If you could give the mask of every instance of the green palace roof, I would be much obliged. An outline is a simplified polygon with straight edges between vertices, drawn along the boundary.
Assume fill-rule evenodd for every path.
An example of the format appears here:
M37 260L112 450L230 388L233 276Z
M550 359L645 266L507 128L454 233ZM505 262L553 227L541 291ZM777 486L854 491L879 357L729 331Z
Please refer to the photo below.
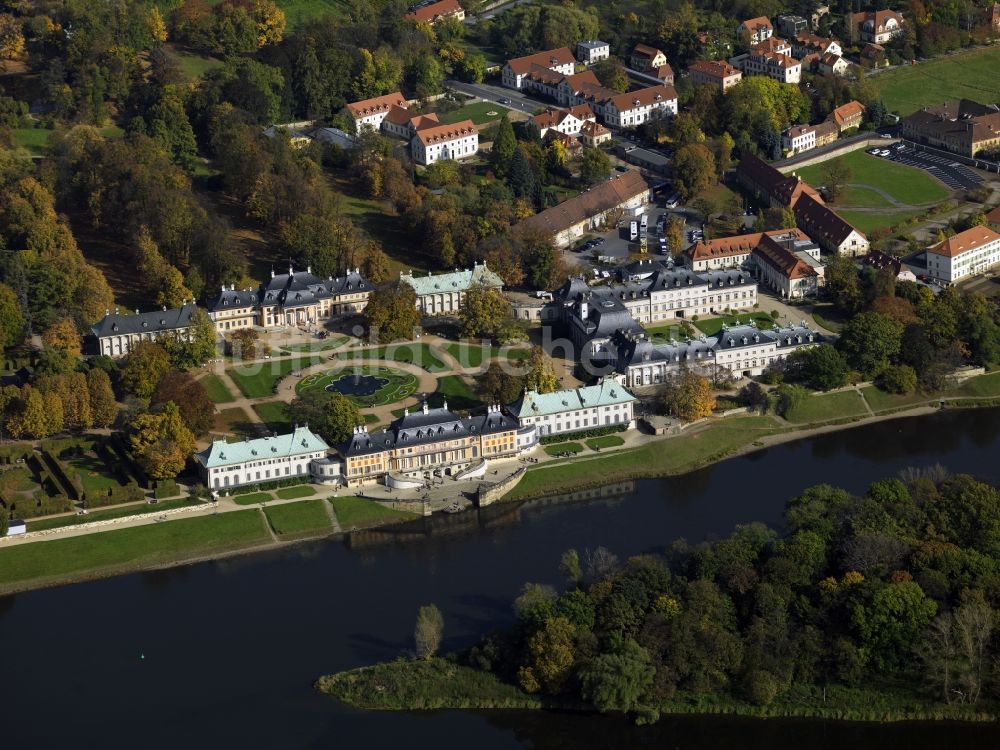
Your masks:
M258 460L292 457L304 453L325 450L329 448L323 439L316 435L307 427L295 427L293 432L288 434L230 443L223 439L215 440L209 447L195 455L195 459L206 468L213 468L238 464Z
M472 269L417 277L412 274L400 274L400 281L413 287L418 296L449 292L464 292L476 284L480 284L490 287L502 287L503 283L501 278L484 264L475 263Z
M509 412L520 418L555 414L569 411L636 401L635 397L616 381L608 378L595 385L543 394L532 391L526 391L519 400L510 405Z

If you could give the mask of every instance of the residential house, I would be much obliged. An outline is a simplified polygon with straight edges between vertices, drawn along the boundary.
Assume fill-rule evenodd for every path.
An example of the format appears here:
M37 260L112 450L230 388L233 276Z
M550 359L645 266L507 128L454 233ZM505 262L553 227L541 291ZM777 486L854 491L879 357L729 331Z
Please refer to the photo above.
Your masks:
M782 134L782 150L788 155L792 155L815 148L816 144L816 136L815 127L808 125L797 125L785 130Z
M385 95L347 104L346 108L354 123L355 132L361 132L362 127L367 127L373 130L380 130L383 121L393 106L397 106L406 109L408 104L399 91Z
M410 144L411 156L415 163L426 166L443 159L459 160L475 156L479 147L479 132L472 120L465 120L454 123L446 124L427 124L416 130Z
M752 46L760 43L773 36L774 32L773 26L767 17L759 17L743 21L738 28L738 35L742 36L746 34Z
M667 59L664 53L659 49L640 43L635 46L632 51L629 58L629 67L634 70L641 72L647 72L655 70L667 64Z
M622 213L645 206L649 201L649 186L638 172L629 170L597 185L582 193L522 221L517 226L523 230L537 231L552 237L555 244L560 247L568 245L589 231L602 226L609 217L615 222Z
M622 128L633 127L654 119L677 114L678 96L676 91L672 86L660 85L619 94L611 97L603 103L603 117L606 124Z
M809 30L809 21L804 17L792 14L783 14L775 17L775 23L778 33L787 38L794 39L796 36Z
M903 119L900 124L900 134L906 138L968 157L975 157L980 151L1000 149L1000 109L995 105L985 105L966 99L946 102L939 106L927 107Z
M635 428L634 405L638 400L613 378L604 378L594 385L542 394L528 389L514 402L507 407L507 412L516 418L521 427L534 427L539 438L548 436L615 427Z
M521 90L525 77L536 67L548 69L566 76L574 74L575 60L568 48L563 47L509 60L505 65L502 71L502 83L505 87Z
M765 75L783 83L799 83L801 77L802 65L800 61L791 56L791 46L785 40L769 36L765 41L753 47L747 56L735 59L742 63L743 72L748 75Z
M810 194L803 194L795 203L793 207L797 224L827 252L832 254L855 257L867 254L869 250L869 242L865 235L844 219L818 197Z
M313 476L314 469L318 474L318 467L326 463L328 446L323 439L304 426L296 426L292 433L230 443L223 439L214 439L210 446L194 455L203 483L214 492L244 485Z
M462 22L465 18L465 11L457 0L438 0L434 2L429 2L418 6L404 15L404 19L415 23L424 22L432 25L445 18L453 18Z
M349 269L343 276L329 277L325 280L313 275L310 268L296 272L290 266L288 274L271 274L270 280L256 289L235 290L235 286L222 287L221 292L208 301L206 308L219 333L256 326L267 329L315 324L335 316L351 315L362 312L375 285L361 276L359 269Z
M977 226L959 233L927 248L926 252L928 274L943 283L950 284L970 276L982 273L1000 264L1000 234L985 226Z
M577 59L582 63L589 65L599 61L610 58L610 45L606 42L595 40L588 40L577 43Z
M736 236L717 238L692 244L683 254L684 264L696 272L742 267L749 264L753 250L759 245L765 236L788 235L795 232L797 238L808 239L806 235L798 230L791 228L744 234Z
M834 109L827 117L827 121L832 122L837 126L838 132L842 134L846 130L854 128L858 128L862 125L866 109L860 102L853 100Z
M544 112L533 118L534 123L538 126L541 137L545 137L549 130L553 130L564 135L575 136L580 134L583 126L587 122L596 123L596 116L589 105L585 104L566 109L547 107Z
M813 33L803 32L792 38L792 54L797 58L802 59L811 54L825 55L830 54L841 56L843 52L841 45L837 40L821 37Z
M691 79L692 86L713 85L719 88L723 92L738 83L742 77L742 71L725 61L698 60L690 64L688 69Z
M192 316L198 307L191 301L183 304L180 308L166 309L143 313L136 310L134 315L121 315L116 307L113 313L107 312L103 318L91 327L91 331L96 338L99 354L117 359L127 356L133 347L142 341L158 341L167 337L176 336L187 340L189 334Z
M902 35L904 20L900 14L891 10L879 10L851 14L853 25L857 32L861 42L883 45Z
M878 251L871 251L865 258L865 263L881 271L889 270L897 281L906 281L917 282L917 276L900 258L888 255Z
M384 133L408 140L412 138L417 128L440 124L436 113L429 113L425 115L415 115L409 110L403 107L393 106L382 122L381 128Z
M482 286L493 289L502 289L503 281L498 275L488 268L485 262L481 264L475 262L471 269L436 274L429 272L427 276L416 277L412 272L406 274L400 273L400 283L410 285L416 293L416 306L424 315L457 314L467 292L473 287Z
M839 139L839 130L835 122L825 121L814 126L813 127L815 135L815 146L818 148L834 142Z
M603 125L594 121L587 121L582 124L580 135L584 145L590 147L597 147L611 140L611 131Z
M826 53L819 58L818 66L818 70L821 74L839 76L844 76L849 72L850 64L847 59L839 55L831 53Z
M881 45L872 43L866 43L862 49L860 55L861 66L865 68L875 68L884 67L889 65L889 61L886 56L885 48Z
M490 406L483 415L461 417L448 409L447 402L440 408L431 408L425 403L420 411L404 410L404 415L379 432L369 433L367 426L358 426L349 440L336 448L343 462L343 475L349 487L379 481L393 488L416 488L434 476L462 476L477 468L483 473L488 460L515 456L519 452L518 433L521 428L516 418L503 413L499 406Z

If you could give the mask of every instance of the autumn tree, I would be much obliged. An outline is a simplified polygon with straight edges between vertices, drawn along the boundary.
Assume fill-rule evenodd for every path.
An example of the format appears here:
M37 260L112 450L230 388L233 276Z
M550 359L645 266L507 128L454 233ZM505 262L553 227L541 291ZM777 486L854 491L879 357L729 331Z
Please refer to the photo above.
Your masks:
M565 688L575 662L575 642L576 628L564 617L553 617L546 620L543 625L528 638L527 649L527 659L529 663L519 668L519 684L528 692L535 692L541 687L547 694L560 694Z
M166 402L161 413L143 413L134 418L130 427L129 443L132 453L142 469L152 478L157 479L173 478L182 471L188 458L194 450L196 442L195 437L185 424L178 406L172 402Z
M442 614L435 604L421 606L418 610L415 626L414 635L415 649L417 657L421 659L429 659L437 652L442 638L444 623Z
M355 402L343 394L321 390L309 390L296 397L288 406L287 413L289 420L296 424L307 425L331 445L343 444L349 440L355 427L365 422Z
M465 294L458 312L463 337L492 339L501 345L518 339L521 332L512 317L510 303L501 290L483 285L471 287Z
M591 185L608 178L612 170L612 165L609 157L602 149L598 148L585 147L582 152L580 166L580 177L584 184Z
M109 375L103 370L98 368L93 368L86 373L87 388L94 427L108 427L114 424L117 418L118 410L117 402L114 393Z
M169 402L177 405L182 420L187 428L197 437L205 435L213 425L215 408L203 384L187 373L172 370L165 373L158 383L150 401L150 409L155 412Z
M526 363L526 370L524 381L526 387L539 393L548 393L557 390L559 383L551 357L539 346L534 346Z
M121 385L124 390L142 399L149 399L155 390L157 385L163 376L170 368L169 356L163 346L151 341L140 341L132 347L121 372Z
M189 320L188 329L184 334L177 333L164 337L162 343L168 355L173 366L180 369L187 369L202 365L217 354L217 334L215 325L206 312L199 307L193 311Z
M0 283L0 348L5 349L19 344L24 340L25 330L25 322L16 293L8 285Z
M23 28L21 20L7 13L0 13L0 60L18 58L24 53L25 43Z
M376 289L370 296L363 313L370 335L383 344L398 340L408 340L413 338L415 333L419 331L421 316L416 304L416 293L413 287L404 282Z
M674 181L677 191L685 200L689 200L698 194L708 189L716 181L716 168L714 155L710 149L699 142L682 147L676 152L674 160Z
M609 57L599 61L591 66L590 69L597 77L602 86L620 92L624 92L628 90L629 86L629 80L623 63L616 58Z
M56 396L62 406L64 429L76 431L88 429L93 426L93 418L85 374L81 372L68 372L63 374L41 377L36 382L36 387L46 395L52 394Z
M258 358L261 353L259 350L259 334L256 330L247 328L234 331L229 334L229 342L231 351L234 359L239 359L245 361L251 361Z
M507 404L514 402L522 393L525 386L525 378L513 372L501 362L492 361L484 373L477 378L477 391L485 402Z
M831 201L834 202L839 198L846 187L852 176L852 172L851 168L845 159L840 158L827 161L824 165L822 170L826 191Z
M44 345L73 357L78 357L81 352L81 339L74 322L66 317L51 325L42 335L42 340Z
M670 379L662 388L659 395L660 403L665 412L685 421L691 421L710 416L716 405L708 379L691 371L685 371Z
M685 251L685 223L684 219L675 215L670 217L666 225L664 233L668 250L672 257L677 258Z

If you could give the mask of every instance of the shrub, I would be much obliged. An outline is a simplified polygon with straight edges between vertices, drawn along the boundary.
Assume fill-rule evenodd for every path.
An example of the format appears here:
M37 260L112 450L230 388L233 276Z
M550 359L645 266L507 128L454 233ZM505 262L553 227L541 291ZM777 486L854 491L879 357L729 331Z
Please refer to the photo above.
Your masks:
M766 706L772 703L780 691L780 687L777 678L766 670L756 670L748 674L745 687L748 700L758 706Z
M888 393L906 395L911 393L916 389L917 379L915 370L910 365L891 365L882 370L876 379L877 386Z

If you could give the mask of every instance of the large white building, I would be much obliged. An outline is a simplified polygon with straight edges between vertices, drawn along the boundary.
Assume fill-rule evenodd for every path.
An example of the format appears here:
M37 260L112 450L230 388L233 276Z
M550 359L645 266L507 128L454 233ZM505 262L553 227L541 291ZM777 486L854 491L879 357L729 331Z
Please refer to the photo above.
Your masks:
M938 280L949 284L975 274L980 273L1000 264L1000 234L984 226L978 226L959 233L926 249L928 274Z
M324 476L325 482L330 480L330 465L327 459L328 444L306 427L297 426L292 433L231 443L223 439L217 439L206 449L194 455L205 486L214 491L251 484L301 477Z
M630 429L635 427L634 406L637 399L613 378L605 378L595 385L543 394L528 390L515 402L508 406L509 413L516 417L522 427L534 426L539 437L618 426Z
M791 155L797 154L812 149L816 147L816 127L809 125L797 125L787 129L782 134L782 148L785 153Z
M472 120L464 120L451 124L434 125L417 128L410 145L412 159L418 164L429 165L443 159L459 160L475 156L479 148L479 132Z
M525 78L536 68L547 69L563 75L573 75L575 67L575 60L571 51L564 47L509 60L502 69L502 84L506 87L520 90L523 86Z
M391 109L395 106L405 109L408 105L405 99L399 91L385 95L347 104L347 109L354 123L356 133L361 133L361 129L366 127L372 130L380 130L383 121Z
M475 286L485 286L489 288L502 289L503 280L484 263L474 263L472 269L435 274L429 272L427 276L416 277L412 272L406 274L400 273L400 283L404 283L412 287L416 294L416 307L425 315L457 314L468 290Z
M155 311L130 315L121 315L117 309L112 313L107 313L102 320L92 326L91 331L97 339L99 354L115 358L126 357L133 347L141 341L157 341L167 336L175 336L187 337L191 322L191 318L197 307L192 301L180 308Z
M578 41L577 48L577 56L580 62L587 64L591 64L610 57L610 46L608 42L597 40Z

